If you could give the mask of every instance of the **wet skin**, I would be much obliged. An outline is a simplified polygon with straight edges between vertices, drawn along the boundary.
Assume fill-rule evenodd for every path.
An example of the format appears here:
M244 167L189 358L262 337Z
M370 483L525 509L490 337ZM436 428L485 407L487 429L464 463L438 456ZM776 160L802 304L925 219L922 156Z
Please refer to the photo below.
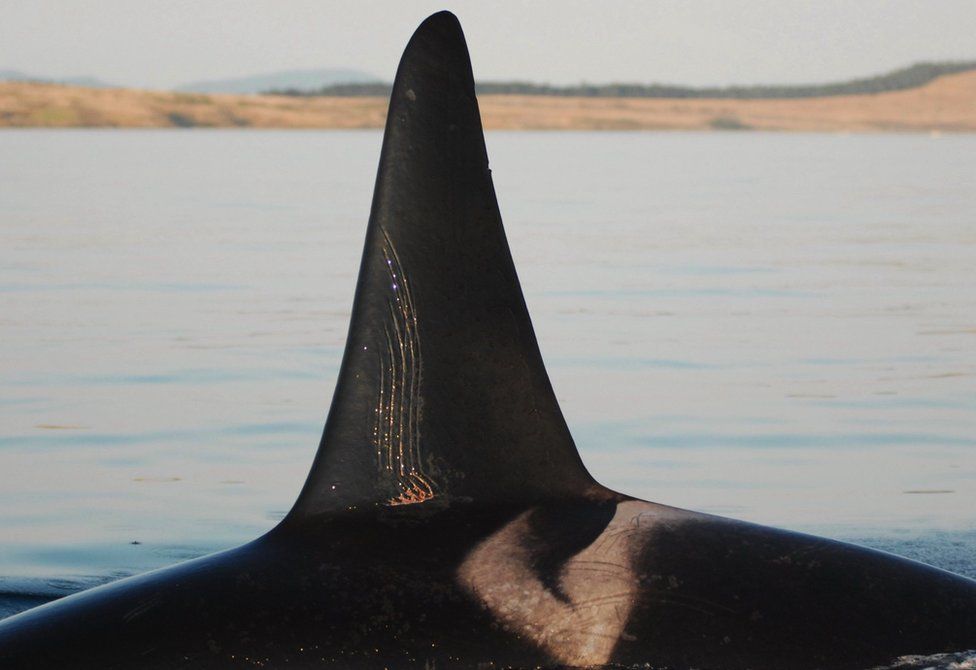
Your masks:
M10 619L0 635L6 667L81 667L205 668L270 667L472 667L495 662L496 667L620 663L682 668L865 668L903 653L963 648L974 643L976 584L912 562L847 545L632 500L608 498L604 500L561 500L516 507L463 503L447 506L403 506L316 520L315 530L286 524L247 546L82 593Z

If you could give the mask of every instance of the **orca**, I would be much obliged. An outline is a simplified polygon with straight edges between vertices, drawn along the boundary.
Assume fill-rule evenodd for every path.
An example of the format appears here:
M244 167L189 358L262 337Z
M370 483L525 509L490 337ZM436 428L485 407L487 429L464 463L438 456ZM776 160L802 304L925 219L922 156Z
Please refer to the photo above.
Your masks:
M295 505L276 528L244 546L98 587L24 612L0 623L0 668L92 668L479 668L586 666L746 669L868 668L907 654L949 653L976 647L976 582L916 562L842 543L645 502L604 488L590 476L581 461L548 379L504 233L492 183L467 48L457 18L444 11L425 20L405 48L393 89L346 348L318 453Z

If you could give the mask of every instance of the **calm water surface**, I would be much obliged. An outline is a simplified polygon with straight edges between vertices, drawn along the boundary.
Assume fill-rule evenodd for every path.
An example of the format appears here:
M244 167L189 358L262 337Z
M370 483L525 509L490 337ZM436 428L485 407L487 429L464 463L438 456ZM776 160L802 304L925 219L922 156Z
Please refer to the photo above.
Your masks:
M552 381L587 465L604 484L651 500L870 544L976 577L976 137L550 133L489 134L489 152L510 242ZM271 527L294 501L314 454L340 361L381 140L379 132L195 131L6 131L0 133L0 588L0 614L80 588L240 543Z

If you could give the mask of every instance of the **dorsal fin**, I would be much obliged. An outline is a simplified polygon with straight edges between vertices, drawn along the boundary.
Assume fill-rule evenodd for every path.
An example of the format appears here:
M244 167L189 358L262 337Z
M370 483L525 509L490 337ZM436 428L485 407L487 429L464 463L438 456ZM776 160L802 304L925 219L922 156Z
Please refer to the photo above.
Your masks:
M324 434L308 480L289 518L370 505L421 503L434 499L517 500L576 495L593 483L580 460L545 371L502 226L491 178L469 57L460 24L452 14L443 11L426 19L413 35L400 62L392 92L371 213L345 353Z

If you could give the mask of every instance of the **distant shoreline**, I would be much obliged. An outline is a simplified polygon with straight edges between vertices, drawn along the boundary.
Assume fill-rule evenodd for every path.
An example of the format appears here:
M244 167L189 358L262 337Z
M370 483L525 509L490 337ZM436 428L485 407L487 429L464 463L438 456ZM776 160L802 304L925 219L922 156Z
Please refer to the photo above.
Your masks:
M922 62L883 74L839 82L812 84L766 85L736 85L716 87L695 87L665 84L638 84L632 83L582 84L559 86L521 81L495 81L475 82L478 96L499 95L618 98L672 99L737 99L742 100L811 98L884 93L921 87L941 76L976 70L976 61ZM309 90L284 87L261 92L302 97L389 97L392 84L379 82L343 82Z
M521 130L747 130L826 132L976 132L976 71L970 71L940 76L921 86L889 92L815 97L745 99L723 98L664 98L490 94L478 96L486 129ZM380 128L384 125L388 100L381 96L308 96L205 94L122 89L90 88L44 83L0 82L0 127L51 127L128 128L205 127L337 129Z

